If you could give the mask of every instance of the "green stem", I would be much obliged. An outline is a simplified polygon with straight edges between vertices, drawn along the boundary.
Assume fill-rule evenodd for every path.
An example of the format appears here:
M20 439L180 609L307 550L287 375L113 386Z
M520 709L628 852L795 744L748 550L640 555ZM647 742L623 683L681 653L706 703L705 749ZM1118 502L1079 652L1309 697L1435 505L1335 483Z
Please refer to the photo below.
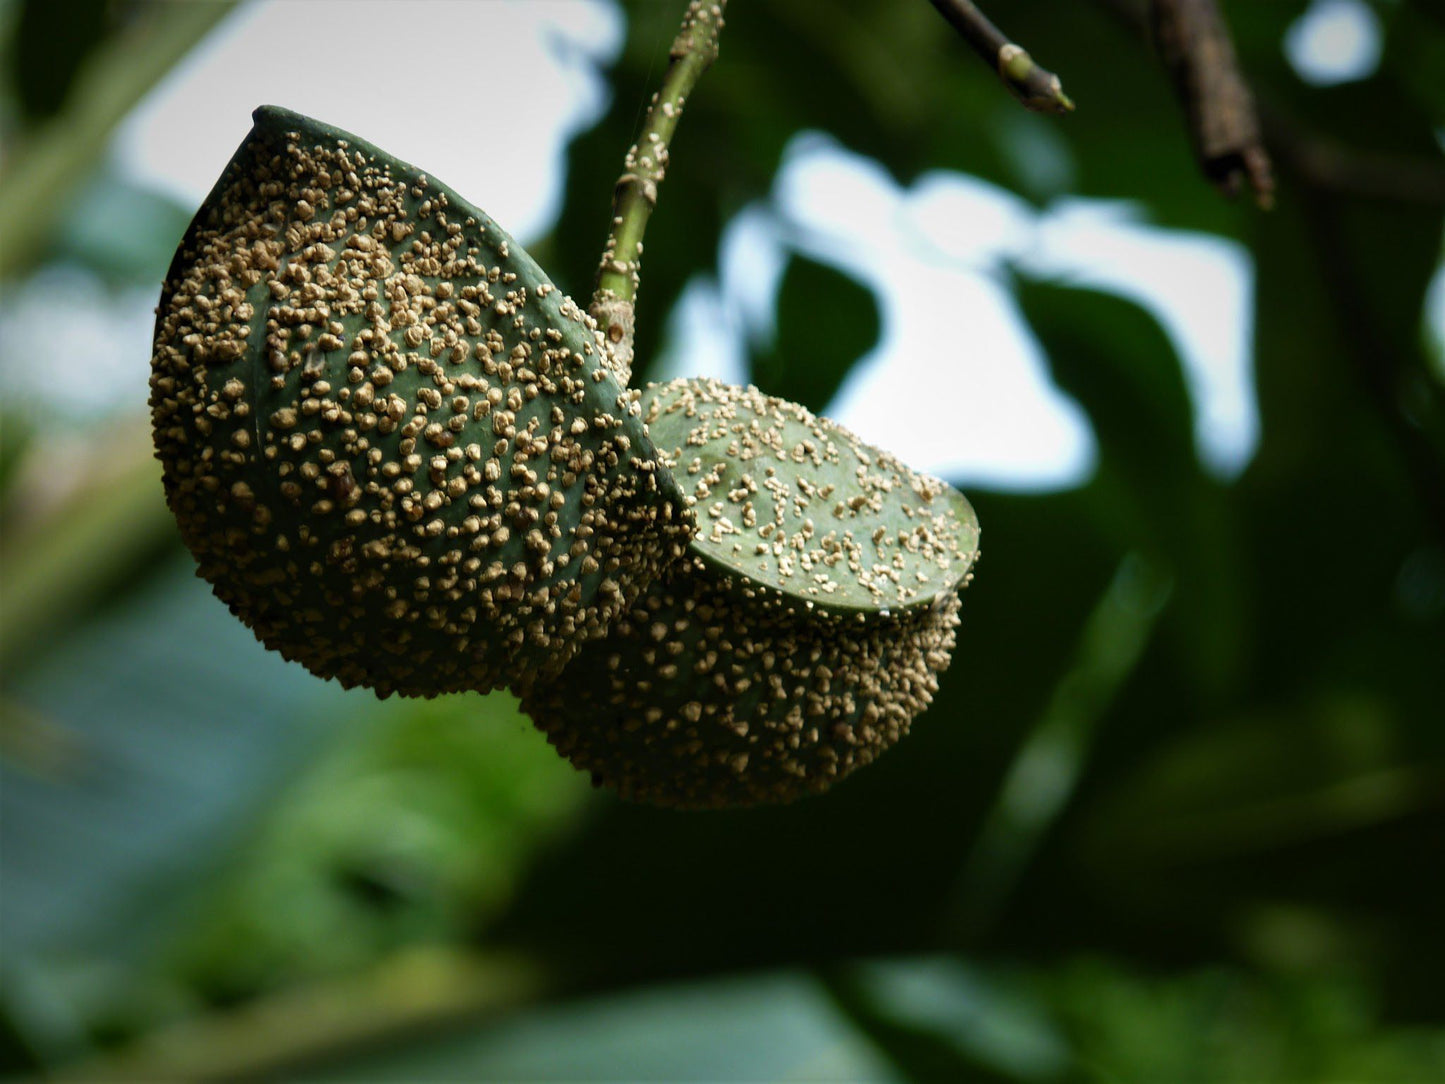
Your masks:
M635 300L639 285L643 236L668 165L669 146L689 94L716 57L726 0L691 0L670 52L670 62L660 90L654 95L637 142L629 149L614 194L612 229L604 250L590 310L607 344L609 367L624 386L631 378Z

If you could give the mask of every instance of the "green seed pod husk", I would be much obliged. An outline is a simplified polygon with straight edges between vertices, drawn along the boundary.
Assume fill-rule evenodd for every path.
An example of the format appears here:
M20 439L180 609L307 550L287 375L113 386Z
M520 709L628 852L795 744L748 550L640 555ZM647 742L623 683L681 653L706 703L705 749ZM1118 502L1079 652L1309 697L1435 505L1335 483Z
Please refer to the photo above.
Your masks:
M523 707L562 755L626 798L680 808L713 808L781 802L824 790L895 743L930 702L953 649L960 589L970 578L980 538L976 517L963 495L859 441L839 425L760 392L701 379L650 386L643 394L644 416L680 483L693 496L699 525L686 557L653 582L605 637L584 647L554 683L538 683L523 697Z
M261 107L251 131L194 219L171 265L158 310L151 387L154 434L168 501L204 578L265 645L344 685L419 696L550 679L588 638L599 636L661 569L680 556L692 526L684 498L647 437L636 399L607 373L594 326L504 231L449 188L350 134L279 108Z

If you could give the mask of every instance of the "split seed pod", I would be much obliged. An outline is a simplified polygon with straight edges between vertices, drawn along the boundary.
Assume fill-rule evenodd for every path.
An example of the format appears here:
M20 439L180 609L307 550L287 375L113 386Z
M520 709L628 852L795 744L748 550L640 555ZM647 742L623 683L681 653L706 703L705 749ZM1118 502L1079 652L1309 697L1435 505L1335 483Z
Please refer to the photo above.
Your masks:
M710 381L682 380L646 389L643 416L679 481L694 496L699 528L686 557L653 582L604 638L585 646L555 682L536 684L522 705L563 756L627 798L678 807L709 808L780 802L824 790L895 743L931 700L954 645L960 590L968 581L978 552L979 524L965 497L943 483L924 476L794 403Z
M168 500L204 579L267 646L344 685L419 696L550 679L588 637L597 637L686 543L692 517L638 417L638 399L607 374L594 326L502 229L446 186L352 135L288 111L263 106L252 129L190 226L171 265L158 310L151 388L154 434Z

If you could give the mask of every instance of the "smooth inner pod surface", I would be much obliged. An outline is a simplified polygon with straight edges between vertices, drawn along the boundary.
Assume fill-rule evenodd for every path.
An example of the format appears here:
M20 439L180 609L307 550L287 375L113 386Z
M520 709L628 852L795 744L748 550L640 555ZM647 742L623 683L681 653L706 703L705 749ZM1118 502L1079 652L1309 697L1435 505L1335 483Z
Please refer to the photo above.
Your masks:
M262 106L247 137L192 223L173 261L158 310L150 400L168 501L204 578L266 645L340 683L418 696L549 679L589 637L597 637L659 571L682 554L693 518L640 420L637 398L606 373L594 326L502 229L444 185L350 134L285 110Z
M561 753L628 798L681 807L709 808L783 801L822 791L896 742L931 700L954 645L959 590L968 580L978 552L979 524L965 497L800 407L749 389L694 379L652 386L643 393L644 417L684 487L695 498L699 527L686 558L655 580L604 638L583 648L555 683L534 686L522 704Z

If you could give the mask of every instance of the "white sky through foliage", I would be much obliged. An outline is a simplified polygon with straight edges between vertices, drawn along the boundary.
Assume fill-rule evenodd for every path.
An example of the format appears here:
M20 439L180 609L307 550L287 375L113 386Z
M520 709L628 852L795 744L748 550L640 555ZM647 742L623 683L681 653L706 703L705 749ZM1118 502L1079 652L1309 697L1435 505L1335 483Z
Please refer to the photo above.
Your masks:
M960 174L925 174L906 192L875 162L847 151L829 138L808 133L796 139L774 184L773 199L741 216L725 238L719 289L694 284L675 323L677 342L667 361L668 376L698 371L730 381L744 378L746 338L768 335L772 300L790 249L841 267L874 286L883 316L882 340L847 380L827 412L867 439L923 469L954 479L1004 488L1052 488L1076 484L1091 471L1096 451L1086 415L1050 382L1042 352L1015 308L1003 274L1008 264L1040 277L1108 290L1141 304L1161 323L1179 353L1194 404L1198 451L1205 465L1218 476L1233 477L1246 465L1258 439L1258 416L1252 389L1252 265L1243 246L1218 237L1159 230L1139 220L1127 205L1080 200L1063 201L1042 216L1006 190Z
M614 59L623 42L624 22L614 5L590 0L486 0L345 0L268 0L243 7L183 63L127 118L117 148L128 172L191 203L200 203L251 126L250 112L260 104L282 105L360 135L398 157L444 179L521 240L543 234L555 217L564 179L559 161L571 136L595 122L604 108L605 84L595 68ZM367 69L348 76L339 58L364 58L371 52L395 66L389 78Z
M1367 78L1377 67L1382 51L1382 34L1378 16L1364 0L1314 0L1286 32L1284 44L1286 56L1301 78L1312 85L1325 86Z
M1251 268L1244 248L1216 237L1159 232L1119 206L1070 200L1040 215L1006 191L965 176L937 172L901 191L878 165L818 134L795 139L768 201L750 208L726 230L717 280L692 283L672 321L667 371L742 379L746 340L768 334L774 291L789 250L803 251L867 280L879 295L884 337L849 378L829 412L866 438L922 468L960 482L1016 489L1049 489L1078 484L1091 470L1095 449L1086 416L1050 383L1041 351L1019 318L999 271L1006 264L1115 291L1144 305L1161 321L1181 355L1194 402L1200 458L1217 474L1231 477L1247 463L1258 437L1251 384ZM384 2L353 0L339 20L337 3L272 1L245 6L166 79L127 119L115 140L114 157L125 175L198 205L250 126L250 110L262 103L281 104L346 128L447 180L525 242L547 232L559 211L566 143L601 114L606 86L596 69L616 56L625 30L616 6L601 0ZM144 404L152 296L115 295L57 329L55 305L74 313L75 283L52 274L0 300L0 359L70 348L103 372L91 385L114 389L116 409ZM375 49L407 60L392 79L350 78L327 57L360 57ZM26 393L24 365L0 363L6 389ZM1200 199L1218 198L1201 182Z

